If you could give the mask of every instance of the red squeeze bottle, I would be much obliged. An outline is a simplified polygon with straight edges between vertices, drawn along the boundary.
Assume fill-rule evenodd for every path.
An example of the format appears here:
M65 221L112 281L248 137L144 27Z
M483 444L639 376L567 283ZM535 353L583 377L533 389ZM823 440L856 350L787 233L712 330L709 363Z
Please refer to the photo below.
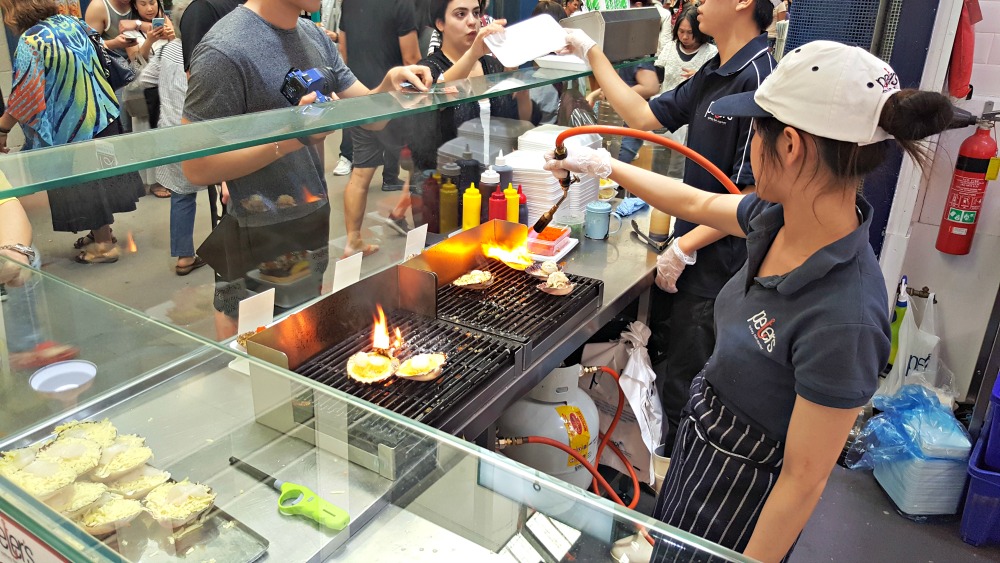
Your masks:
M522 192L522 187L519 183L518 189L519 201L519 211L518 215L519 223L526 226L530 226L528 222L528 216L527 199L526 195Z
M488 216L489 220L497 219L507 221L507 207L506 196L498 183L495 191L494 191L489 199L489 205Z

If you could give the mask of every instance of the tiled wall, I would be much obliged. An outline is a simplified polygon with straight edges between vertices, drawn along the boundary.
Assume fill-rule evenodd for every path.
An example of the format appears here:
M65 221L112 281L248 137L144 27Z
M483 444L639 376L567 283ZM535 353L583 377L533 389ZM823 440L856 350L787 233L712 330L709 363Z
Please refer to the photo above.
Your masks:
M977 94L985 96L995 96L1000 97L1000 0L979 0L984 20L975 25L976 37L976 47L974 61L974 84Z
M968 256L952 256L938 252L934 247L946 198L960 145L973 131L972 127L963 130L946 132L941 135L930 176L923 188L915 215L919 219L912 226L903 272L916 287L927 286L939 293L938 333L942 338L942 358L954 373L958 390L964 394L969 385L1000 281L1000 193L1000 181L993 181L988 186L975 240ZM992 101L1000 108L1000 0L980 0L984 19L976 25L976 46L972 79L975 94L972 100L957 102L960 106L976 114L982 112L985 101Z

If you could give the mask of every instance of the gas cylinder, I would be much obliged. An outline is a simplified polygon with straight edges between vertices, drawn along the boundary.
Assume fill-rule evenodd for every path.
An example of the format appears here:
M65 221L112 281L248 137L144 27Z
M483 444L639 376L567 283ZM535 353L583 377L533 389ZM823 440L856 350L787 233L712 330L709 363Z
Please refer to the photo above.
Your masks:
M541 436L565 443L585 457L591 464L595 463L599 438L599 412L592 399L579 387L580 365L555 369L525 397L512 404L499 419L499 436L508 437ZM562 450L543 444L524 444L503 450L504 454L528 466L585 489L589 487L593 477L581 464Z

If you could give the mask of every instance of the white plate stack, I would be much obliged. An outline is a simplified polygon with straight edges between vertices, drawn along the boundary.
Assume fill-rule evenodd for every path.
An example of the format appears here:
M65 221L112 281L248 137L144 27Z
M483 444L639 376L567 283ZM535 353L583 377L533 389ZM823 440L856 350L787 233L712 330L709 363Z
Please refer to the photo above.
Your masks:
M528 225L532 225L539 217L553 206L562 195L562 188L551 172L544 170L544 152L537 150L519 150L506 155L506 163L513 168L513 185L520 185L527 198L528 214ZM596 176L582 176L580 182L571 186L567 198L560 207L561 212L568 212L579 216L582 220L587 204L598 199L599 191L599 182Z
M953 428L943 428L921 421L919 415L913 414L905 423L923 456L912 456L899 461L875 463L874 476L902 512L912 515L949 515L957 512L966 481L971 444L956 422Z

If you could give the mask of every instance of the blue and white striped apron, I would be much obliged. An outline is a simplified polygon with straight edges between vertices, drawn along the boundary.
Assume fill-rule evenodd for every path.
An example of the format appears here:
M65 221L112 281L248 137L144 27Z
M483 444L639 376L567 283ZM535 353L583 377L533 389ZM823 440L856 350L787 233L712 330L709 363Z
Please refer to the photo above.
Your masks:
M783 444L770 438L740 419L724 405L701 373L692 382L691 397L684 410L671 457L671 463L657 501L653 516L665 523L741 553L746 548L764 504L779 475L783 457ZM685 548L658 537L651 561L662 562L706 560L704 556L695 556L689 547Z

